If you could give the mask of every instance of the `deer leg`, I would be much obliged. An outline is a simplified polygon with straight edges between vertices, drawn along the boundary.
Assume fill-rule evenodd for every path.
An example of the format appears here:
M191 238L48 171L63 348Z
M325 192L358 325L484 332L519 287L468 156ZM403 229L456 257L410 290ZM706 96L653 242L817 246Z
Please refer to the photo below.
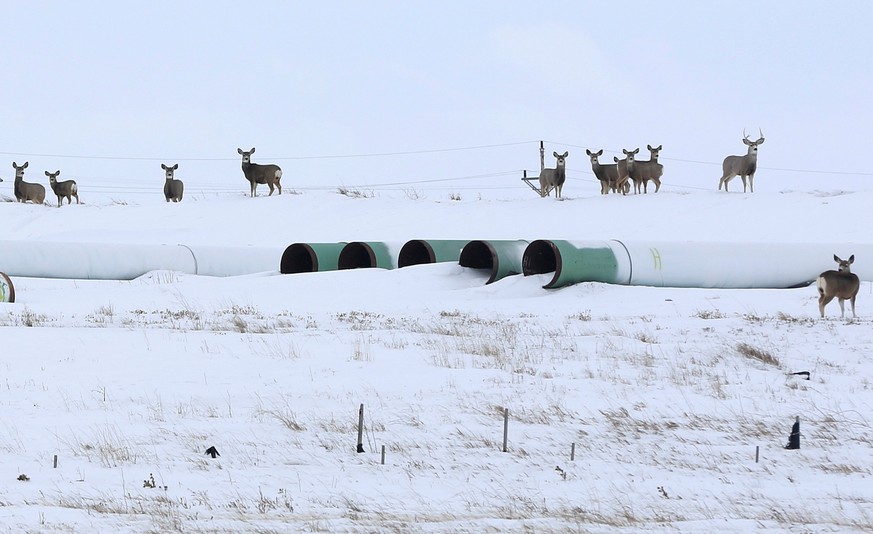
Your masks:
M838 302L841 310L841 318L844 318L845 316L844 303L845 299L841 298L838 298Z
M831 296L829 297L822 293L819 299L819 307L822 319L825 317L825 306L835 297Z
M853 318L855 318L857 317L855 311L855 304L856 296L852 296L850 300Z

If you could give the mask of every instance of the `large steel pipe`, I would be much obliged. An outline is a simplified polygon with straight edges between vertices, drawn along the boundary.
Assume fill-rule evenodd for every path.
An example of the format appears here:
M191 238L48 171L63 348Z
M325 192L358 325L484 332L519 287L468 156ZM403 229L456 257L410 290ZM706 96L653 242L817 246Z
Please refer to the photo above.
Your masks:
M338 258L338 269L342 270L360 268L379 268L392 269L397 267L396 259L397 255L392 252L398 248L394 245L383 242L350 242L344 246Z
M404 244L400 251L398 258L398 267L402 268L406 266L444 262L455 262L459 260L462 249L469 242L465 240L410 240Z
M463 267L487 270L491 273L486 285L508 276L522 273L522 258L528 242L521 240L497 240L487 241L477 240L468 242L463 248L458 263Z
M153 270L170 270L193 274L213 276L231 276L278 270L279 251L271 248L136 244L44 242L5 241L0 244L0 269L10 276L43 278L131 280Z
M339 255L347 243L294 243L286 248L282 255L280 263L280 272L284 274L303 273L338 270Z
M543 287L554 288L580 282L593 281L632 285L695 288L785 288L800 287L812 283L822 271L835 268L833 254L870 258L868 263L857 263L854 271L863 279L873 279L873 244L823 243L728 243L676 242L572 241L536 240L525 250L523 262L525 275L553 273L552 279Z

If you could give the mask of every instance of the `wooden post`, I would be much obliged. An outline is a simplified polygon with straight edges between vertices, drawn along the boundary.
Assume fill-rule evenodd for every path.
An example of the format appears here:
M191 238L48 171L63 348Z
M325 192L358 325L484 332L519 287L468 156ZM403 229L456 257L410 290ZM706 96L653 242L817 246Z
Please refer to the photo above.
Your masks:
M760 446L756 446L755 462L758 463L759 461L759 456Z
M540 140L540 147L539 149L540 153L541 171L545 168L544 165L544 142Z
M504 407L504 427L503 442L503 446L502 451L507 452L508 433L509 415L509 409Z
M364 405L363 403L360 405L359 412L358 434L357 441L357 447L356 449L357 453L361 453L365 452L363 446L363 433L364 411Z
M53 468L57 468L58 464L58 456L56 455L54 455L53 460Z
M573 461L575 460L575 443L574 441L571 445L571 447L570 460Z
M385 445L382 445L381 448L381 465L384 465L385 463L386 448Z

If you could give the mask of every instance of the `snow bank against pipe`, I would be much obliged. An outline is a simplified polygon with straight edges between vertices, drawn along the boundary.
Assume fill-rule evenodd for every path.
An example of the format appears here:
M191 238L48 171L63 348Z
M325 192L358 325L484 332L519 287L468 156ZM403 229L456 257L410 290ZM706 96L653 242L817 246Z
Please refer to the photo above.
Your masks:
M287 247L282 255L280 263L280 273L285 274L305 273L338 270L339 257L347 242L337 243L295 243Z
M153 270L170 270L193 274L213 276L233 276L268 271L276 271L279 265L280 250L270 248L132 244L2 241L0 245L0 269L12 276L44 278L120 280L131 280Z
M695 242L561 241L536 240L526 249L523 261L524 275L554 273L552 280L543 287L553 288L586 281L596 281L619 284L670 287L719 288L784 288L799 287L812 283L821 272L836 267L833 255L856 256L853 272L869 281L873 275L873 244L823 243L721 243Z

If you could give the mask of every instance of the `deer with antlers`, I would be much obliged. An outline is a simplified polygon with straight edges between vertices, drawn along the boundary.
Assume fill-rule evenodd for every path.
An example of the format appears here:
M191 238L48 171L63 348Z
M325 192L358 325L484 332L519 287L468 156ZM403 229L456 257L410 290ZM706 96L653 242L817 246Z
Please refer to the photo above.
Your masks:
M728 182L735 176L741 176L745 193L747 188L747 175L750 192L754 192L753 182L757 164L758 146L764 142L764 137L762 132L759 127L759 139L755 141L750 141L744 129L744 134L743 143L748 146L747 154L742 156L734 155L727 156L723 162L723 175L719 182L719 191L724 184L725 191L728 192Z

